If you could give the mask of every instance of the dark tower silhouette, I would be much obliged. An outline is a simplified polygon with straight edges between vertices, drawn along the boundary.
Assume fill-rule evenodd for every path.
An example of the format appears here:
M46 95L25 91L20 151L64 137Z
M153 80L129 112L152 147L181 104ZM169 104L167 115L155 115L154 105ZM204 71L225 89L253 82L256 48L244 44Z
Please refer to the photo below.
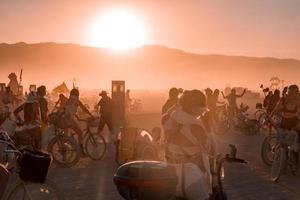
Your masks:
M120 127L124 126L125 120L125 81L112 81L112 91L113 109L113 124L116 129L114 130L119 130Z

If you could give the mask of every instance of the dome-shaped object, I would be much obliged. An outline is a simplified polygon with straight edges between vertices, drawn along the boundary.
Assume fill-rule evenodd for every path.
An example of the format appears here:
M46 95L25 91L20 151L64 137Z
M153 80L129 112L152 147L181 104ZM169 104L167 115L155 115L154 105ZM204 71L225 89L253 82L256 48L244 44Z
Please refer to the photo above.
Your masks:
M133 162L127 163L119 167L114 177L114 181L120 194L124 199L129 200L167 200L171 199L174 195L176 191L176 187L178 180L175 169L173 166L163 162L151 161L137 161Z

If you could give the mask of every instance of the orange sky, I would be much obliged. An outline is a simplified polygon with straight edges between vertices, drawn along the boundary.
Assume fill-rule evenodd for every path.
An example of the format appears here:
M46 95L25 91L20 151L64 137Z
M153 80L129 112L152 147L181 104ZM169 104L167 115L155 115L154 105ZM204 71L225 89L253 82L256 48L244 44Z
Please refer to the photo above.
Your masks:
M148 36L147 44L158 44L194 52L208 54L214 53L221 54L259 56L273 56L285 58L300 58L300 0L294 0L195 0L137 0L133 1L125 0L111 0L107 1L91 0L1 0L0 7L0 42L14 43L19 41L23 41L32 43L49 41L75 43L87 45L89 38L90 24L102 13L109 9L124 7L134 11L144 23L148 31Z

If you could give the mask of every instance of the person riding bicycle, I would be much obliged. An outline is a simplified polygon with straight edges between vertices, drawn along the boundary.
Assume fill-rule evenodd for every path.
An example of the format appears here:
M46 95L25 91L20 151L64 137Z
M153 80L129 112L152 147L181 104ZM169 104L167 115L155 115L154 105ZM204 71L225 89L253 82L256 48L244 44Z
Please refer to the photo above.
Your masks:
M271 114L280 100L280 92L277 88L274 92L274 93L269 99L268 103L266 107L266 110L268 114Z
M225 100L226 98L228 102L228 106L229 114L231 117L235 116L235 115L237 112L238 111L237 98L239 98L243 97L247 89L244 89L243 93L239 95L236 94L236 89L232 89L230 94L226 96L225 96L223 92L222 91L222 95Z
M24 121L22 126L22 130L26 133L30 135L31 135L34 145L33 143L34 148L39 149L41 149L41 136L40 119L41 121L40 112L40 106L38 102L37 97L35 92L30 92L27 96L26 102L22 104L17 108L15 109L14 114L19 121L22 121L19 116L19 112L23 111L24 117Z
M168 163L174 164L179 179L179 183L177 186L177 192L176 196L185 198L188 200L197 200L208 199L211 192L210 183L210 171L209 156L215 153L216 146L211 134L207 130L207 121L203 119L203 115L207 112L205 95L200 90L193 90L191 91L187 91L179 98L179 106L170 114L168 119L164 124L164 130L166 137L167 144L166 151L166 159Z
M82 135L83 133L81 129L79 124L76 119L77 118L76 115L78 108L79 107L92 118L94 118L94 117L79 99L79 90L77 89L72 89L70 93L69 99L67 100L64 111L68 117L68 128L72 129L77 135L78 137L78 141L80 145L81 150L83 155L85 155L84 151L83 142L83 137Z
M68 100L68 98L63 94L59 94L59 98L57 102L56 102L54 107L58 109L59 110L63 110Z
M265 97L263 103L263 107L267 109L268 109L268 108L270 104L271 99L273 95L273 91L269 91L269 88L266 89L268 89L268 93Z

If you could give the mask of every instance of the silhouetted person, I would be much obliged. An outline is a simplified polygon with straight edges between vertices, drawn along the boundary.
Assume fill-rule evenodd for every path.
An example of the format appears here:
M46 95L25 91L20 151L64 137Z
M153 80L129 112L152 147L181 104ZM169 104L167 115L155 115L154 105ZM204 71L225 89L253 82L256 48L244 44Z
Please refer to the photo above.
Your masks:
M280 100L280 92L277 88L277 90L275 90L273 95L270 97L269 102L267 107L267 111L268 113L272 113L272 112L275 108L277 104Z
M271 91L269 91L264 100L263 104L264 108L268 109L269 105L270 105L271 99L273 95L273 92Z
M243 93L239 95L236 94L236 90L234 89L232 89L230 94L226 96L225 96L223 92L222 91L222 95L224 99L227 99L228 103L228 107L230 116L235 116L235 115L237 112L238 111L237 98L239 98L243 97L246 91L246 89L244 89Z
M299 138L300 135L299 132L300 132L299 121L299 114L300 104L299 93L299 89L297 85L291 85L290 87L289 85L287 96L283 98L278 107L281 111L282 115L279 132L280 136L285 136L285 138L288 133L290 141L292 137L293 137L295 141L291 144L291 148L292 152L291 156L294 161L298 163L299 162L298 157L299 139L296 141L297 138L296 133L290 131L292 130L296 130Z
M109 97L108 96L106 91L103 91L98 95L102 97L97 106L100 107L100 120L98 129L98 133L100 133L102 132L105 125L107 125L110 132L110 137L113 137L114 135L113 122L112 118L113 104L112 99ZM113 139L114 141L114 138Z
M220 90L219 89L215 89L213 95L213 99L215 107L217 104L224 104L224 102L220 101L219 100Z
M93 118L93 116L89 111L79 99L79 93L78 89L72 89L70 93L69 99L67 101L65 107L65 111L67 116L69 116L68 123L69 128L71 128L78 136L78 142L79 142L82 154L83 155L85 155L83 144L83 139L82 134L83 134L79 124L76 119L77 119L76 113L77 113L78 108L79 106L82 110Z
M131 102L132 101L130 97L130 90L128 89L125 94L125 107L126 113L129 113L130 112L130 108Z
M167 111L178 103L178 99L179 91L177 88L171 88L169 91L169 97L165 104L163 105L162 109L162 113L163 115L167 113Z
M19 91L19 84L17 79L17 75L14 73L10 73L8 77L10 81L9 80L8 86L14 95L18 95Z
M285 98L287 96L288 88L289 87L284 87L283 91L282 92L282 98Z
M68 100L68 98L63 94L59 94L59 99L58 100L55 104L55 108L57 108L59 110L65 109L64 108Z
M213 119L216 121L218 121L219 112L218 111L218 104L224 104L224 102L220 101L219 100L220 91L219 89L215 89L213 93L212 112L213 110L212 114L213 112Z
M207 103L207 106L209 110L207 116L209 120L210 125L212 125L215 123L213 122L215 111L215 105L213 93L212 89L208 88L206 89L205 90L206 99Z
M38 102L36 94L34 92L30 92L27 96L27 98L26 102L20 105L19 107L15 109L14 114L17 118L18 119L20 119L19 114L19 113L23 111L24 119L23 130L28 134L30 134L33 139L34 144L33 144L35 148L40 149L41 149L41 138L40 117L40 106Z
M210 110L213 106L213 92L210 88L206 88L208 89L205 89L205 91L207 102L207 106Z
M14 98L13 92L12 92L10 87L9 86L5 88L5 91L2 96L2 103L6 105L9 104L14 104L15 96Z
M45 86L41 86L37 88L37 99L39 103L40 107L41 121L45 124L47 123L48 109L48 102L45 97L46 95L46 88Z

